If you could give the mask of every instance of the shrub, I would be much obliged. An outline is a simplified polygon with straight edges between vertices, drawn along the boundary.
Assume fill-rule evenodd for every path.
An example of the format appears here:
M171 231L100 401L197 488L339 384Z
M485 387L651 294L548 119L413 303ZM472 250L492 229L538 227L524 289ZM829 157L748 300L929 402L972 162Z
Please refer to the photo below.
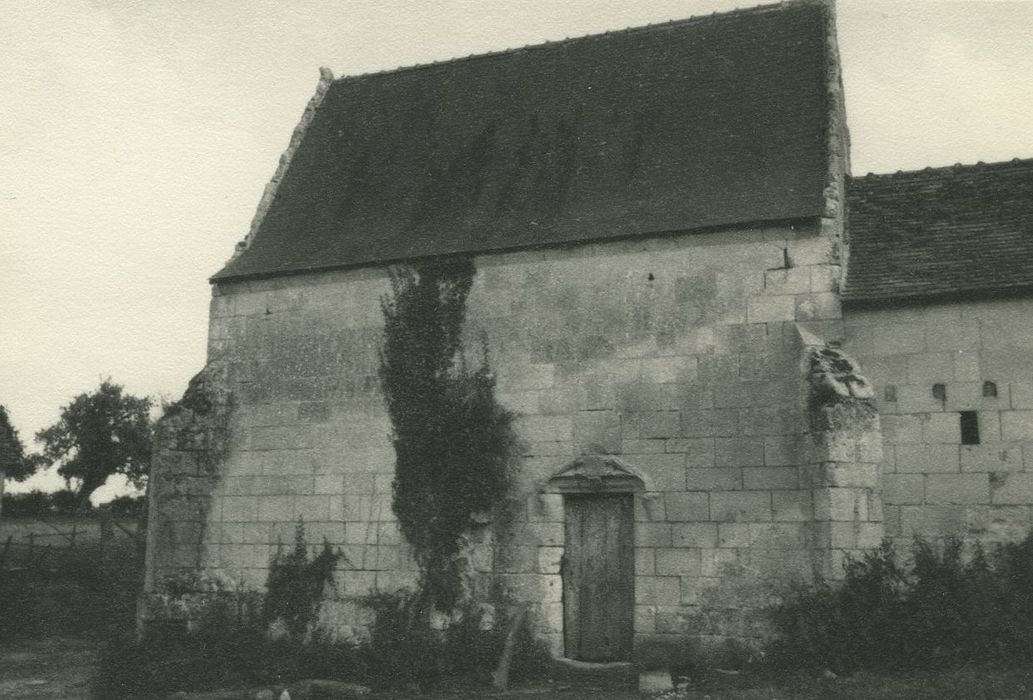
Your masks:
M370 636L363 650L366 657L372 680L376 685L387 688L424 687L436 684L440 679L442 668L440 654L441 636L422 619L418 597L404 590L393 594L379 593L368 596L363 602L373 612L373 622L370 628Z
M774 617L781 634L770 655L775 664L796 666L819 665L842 673L860 669L913 669L955 666L971 662L988 662L1025 659L1033 649L1033 534L1021 543L1001 546L989 556L977 545L969 558L963 557L961 541L948 538L938 550L921 539L914 540L912 565L902 566L888 541L877 550L847 563L845 580L837 587L821 582L813 586L796 588Z
M487 684L502 654L510 620L486 620L486 608L469 602L459 607L443 630L432 629L422 612L418 594L400 591L392 594L380 593L366 597L364 603L375 615L368 643L362 650L372 683L378 687L428 689L447 681L455 683ZM534 638L529 625L524 623L517 635L510 670L510 679L516 683L541 673L549 658L547 650Z
M219 581L194 574L169 579L164 586L166 595L179 601L198 600L186 619L170 614L147 624L143 637L137 640L126 624L102 650L94 683L94 696L106 698L163 697L174 691L202 691L225 687L279 684L310 677L338 680L355 680L367 675L353 645L328 639L315 629L317 612L341 555L325 543L320 553L310 558L303 524L299 523L293 548L289 552L278 551L271 560L265 595L243 588L231 589ZM275 638L269 634L270 623L282 620L288 633Z

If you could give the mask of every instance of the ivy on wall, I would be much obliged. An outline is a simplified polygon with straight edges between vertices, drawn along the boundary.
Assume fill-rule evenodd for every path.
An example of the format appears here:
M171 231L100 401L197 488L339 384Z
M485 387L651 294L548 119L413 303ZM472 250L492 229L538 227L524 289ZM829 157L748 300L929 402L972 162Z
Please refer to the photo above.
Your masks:
M392 506L405 539L411 544L421 573L420 593L425 603L442 611L451 612L463 595L461 554L475 514L492 510L506 495L508 472L518 451L512 413L499 406L495 398L495 381L485 354L478 368L468 368L461 343L467 298L476 271L469 258L426 262L392 271L392 292L381 301L385 323L379 375L393 429L396 463Z
M328 587L333 586L333 576L338 563L345 556L339 551L335 551L326 540L320 552L310 559L305 534L304 523L300 521L296 527L294 548L287 552L278 550L270 562L263 605L263 618L267 625L278 620L282 621L294 640L304 640L315 631L319 609Z

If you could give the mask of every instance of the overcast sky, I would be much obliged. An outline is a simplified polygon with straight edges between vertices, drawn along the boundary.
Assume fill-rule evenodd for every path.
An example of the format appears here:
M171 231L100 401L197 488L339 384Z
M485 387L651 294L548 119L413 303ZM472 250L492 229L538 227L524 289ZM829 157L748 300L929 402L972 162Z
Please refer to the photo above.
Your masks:
M204 361L209 276L219 268L248 229L258 199L315 86L321 64L342 76L753 5L733 0L341 0L272 0L144 2L137 0L1 0L0 19L0 396L30 450L34 432L56 420L61 406L108 375L134 393L177 398ZM1033 2L883 2L840 0L838 24L855 174L1033 156ZM22 487L56 487L61 481L46 474Z

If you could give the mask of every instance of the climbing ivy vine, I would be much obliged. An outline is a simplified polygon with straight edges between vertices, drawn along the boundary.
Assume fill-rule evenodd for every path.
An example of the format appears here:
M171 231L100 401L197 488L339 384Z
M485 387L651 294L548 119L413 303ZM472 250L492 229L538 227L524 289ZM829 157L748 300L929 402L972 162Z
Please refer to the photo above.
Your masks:
M381 384L392 424L396 463L392 506L405 539L411 544L421 573L420 594L425 603L445 612L453 610L462 597L463 585L461 554L475 514L491 511L506 495L508 471L518 450L512 414L500 406L495 399L495 380L488 363L486 344L480 365L472 370L467 364L462 342L467 299L476 269L468 258L424 263L392 271L392 291L381 301L385 324L379 371Z

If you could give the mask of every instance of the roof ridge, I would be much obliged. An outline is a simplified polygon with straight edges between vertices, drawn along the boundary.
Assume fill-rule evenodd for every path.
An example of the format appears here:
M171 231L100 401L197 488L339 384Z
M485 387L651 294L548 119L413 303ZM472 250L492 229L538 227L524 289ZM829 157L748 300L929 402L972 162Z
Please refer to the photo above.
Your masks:
M990 169L1003 169L1010 166L1023 165L1033 166L1033 157L1025 158L1015 157L1009 160L987 163L981 160L971 164L963 164L959 162L952 165L921 168L907 171L901 170L891 173L877 173L869 172L863 176L851 175L850 180L875 180L922 175L931 175L949 172L969 172Z
M503 57L529 51L548 49L621 35L626 35L667 30L709 21L719 21L744 15L761 14L796 7L828 4L829 0L782 0L774 3L767 3L703 15L694 15L683 18L598 32L555 40L547 40L536 43L422 63L413 64L336 77L335 82L343 82L364 79L370 77L404 73L483 59Z

